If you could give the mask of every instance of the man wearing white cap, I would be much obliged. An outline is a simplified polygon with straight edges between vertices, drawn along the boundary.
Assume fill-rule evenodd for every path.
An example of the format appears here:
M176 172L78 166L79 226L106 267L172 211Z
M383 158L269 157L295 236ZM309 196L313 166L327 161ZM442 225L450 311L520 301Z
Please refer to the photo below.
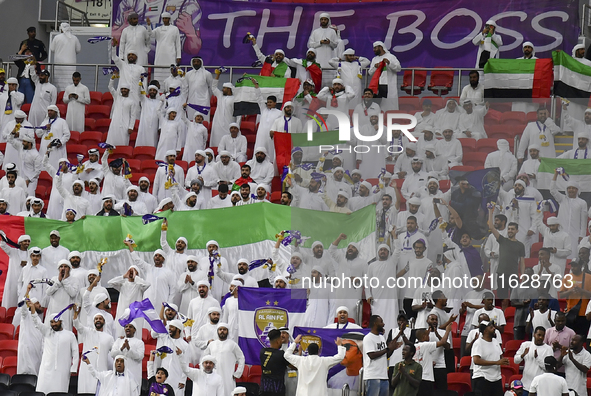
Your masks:
M497 167L500 169L501 185L505 191L509 191L512 186L517 173L517 160L512 152L510 152L510 146L508 141L504 139L498 139L497 144L498 150L488 154L485 161L484 168L490 168Z
M18 91L19 84L17 79L14 76L6 80L6 87L0 94L0 110L5 110L0 112L0 128L4 129L8 122L14 120L16 111L20 109L25 99L25 95Z
M206 280L200 279L202 280L194 280L197 288L198 296L194 298L190 301L186 312L188 317L194 320L193 329L198 330L201 325L207 323L207 313L210 308L215 308L220 309L220 304L216 298L210 292L209 282ZM228 289L219 290L219 294L225 294ZM227 283L219 281L224 286Z
M147 209L146 204L139 199L139 195L140 189L136 186L132 185L127 188L127 199L119 202L115 205L115 209L119 211L122 215L125 215L125 211L124 204L128 204L132 210L132 216L141 216L145 214L150 213Z
M147 91L147 95L140 95L141 110L139 119L138 132L135 144L136 147L143 146L150 146L155 147L158 142L158 135L160 115L159 109L162 107L162 101L160 97L158 88L154 85L149 85Z
M234 388L234 390L232 392L232 396L246 396L247 394L247 390L245 387L241 386Z
M526 194L526 185L524 181L520 180L516 180L513 189L507 192L502 189L499 192L499 197L501 201L503 212L507 218L509 223L514 222L518 224L518 232L515 238L523 243L525 247L526 258L529 257L531 247L534 242L538 241L537 222L542 220L542 214L537 211L537 203L535 198Z
M148 65L148 54L150 42L150 35L146 28L138 23L138 14L132 11L127 18L129 24L123 30L120 37L120 45L119 56L121 60L125 59L127 55L130 51L133 51L138 59L137 60L138 65Z
M8 134L8 144L6 151L8 152L10 147L16 154L16 160L21 164L20 168L22 171L19 178L23 179L26 185L26 189L24 189L29 195L34 196L38 182L39 176L42 170L42 164L43 158L36 149L34 137L23 133L18 139L12 134ZM20 182L19 184L22 189L22 185Z
M190 368L185 354L180 354L179 356L181 364L181 368L186 376L193 381L193 395L197 396L203 392L206 391L209 396L226 396L223 392L223 385L222 378L213 370L217 364L217 360L212 355L204 355L199 361L199 368Z
M43 335L34 325L31 315L35 313L39 315L43 315L43 308L36 297L31 297L28 304L21 308L21 312L19 337L27 342L18 342L17 359L17 374L30 374L38 376L42 358L43 344Z
M4 155L2 168L7 171L7 166L10 162L16 164L18 169L22 169L23 165L24 155L21 142L32 140L35 144L35 133L27 119L26 113L19 109L13 112L13 118L2 125L2 139L7 140L9 144L7 146ZM35 148L33 143L33 148Z
M48 285L45 283L37 283L33 289L31 282L37 279L47 279L47 270L41 265L39 265L41 258L41 249L37 247L33 247L29 250L30 254L30 260L20 273L18 281L18 302L22 301L26 295L30 298L36 297L39 301L45 298ZM12 322L16 326L18 326L18 319L20 319L20 315L15 315L15 319L17 323Z
M186 315L189 315L189 306L191 301L199 296L199 291L198 289L200 281L206 281L207 277L207 273L203 268L198 268L198 258L193 255L188 255L186 258L183 271L178 278L177 287L180 294L180 312Z
M94 369L101 371L107 371L111 362L110 351L115 339L105 331L106 322L103 313L96 313L92 319L92 325L86 325L79 320L77 310L74 313L74 325L79 335L79 342L83 344L82 353L98 348L84 356L92 363ZM89 369L89 364L80 365L77 393L89 393L96 392L97 388L97 379L91 373Z
M250 176L256 183L261 184L269 185L270 187L274 174L274 167L270 160L268 153L265 147L256 147L254 154L254 158L250 159L246 164L250 166L251 170ZM267 192L271 192L269 189Z
M580 131L576 134L577 142L577 146L573 146L573 149L566 151L556 158L573 159L591 159L591 151L589 148L589 133L585 131Z
M55 264L61 260L66 260L70 252L68 249L60 245L60 241L61 237L59 231L55 230L52 230L49 235L50 245L42 249L42 260L41 264L47 269L47 274L50 279L58 275L58 271Z
M319 15L320 27L316 28L310 35L307 45L308 48L312 48L316 50L316 55L317 61L321 66L323 70L331 67L329 62L333 56L333 51L337 46L340 40L336 32L332 29L330 27L331 22L329 14L324 12ZM334 77L336 73L332 70L328 71L326 69L323 73L323 78L322 85L326 86L330 85L330 82Z
M534 143L541 146L540 157L549 158L555 158L556 156L554 141L554 135L560 132L560 129L549 116L548 110L544 107L540 107L537 111L537 120L528 123L523 132L517 152L519 163L522 163L524 158L524 154L529 145Z
M412 161L417 155L417 144L414 142L408 142L404 147L404 152L400 153L397 158L394 169L394 173L398 179L404 179L408 173L413 172L412 167Z
M200 180L201 183L199 196L202 197L206 204L211 199L212 191L212 187L217 186L217 175L214 166L216 164L209 164L205 151L201 150L198 150L194 152L195 165L188 169L185 181L185 187L191 187L196 180Z
M126 310L132 302L144 300L144 292L152 285L141 277L139 268L135 265L131 265L125 274L115 277L108 281L109 287L116 289L119 293L119 297L115 319L116 322L123 316ZM136 338L141 339L143 319L137 319L132 322L136 332ZM118 322L114 324L115 330L115 337L121 337L127 332L127 328L119 327ZM94 271L98 270L90 270L89 275ZM97 288L96 286L93 293Z
M101 164L99 161L99 152L97 148L93 148L88 150L88 160L83 163L84 168L82 173L78 177L87 184L89 183L91 179L95 179L100 182L104 177Z
M79 360L79 353L78 344L75 335L63 325L64 320L63 316L70 310L58 317L58 312L68 306L56 307L55 313L48 314L46 321L49 325L45 325L41 322L37 313L33 313L31 317L34 325L41 333L43 337L43 348L42 357L36 389L37 392L49 393L54 392L62 392L66 393L68 391L71 374L77 372ZM32 306L30 300L26 306Z
M258 283L256 279L250 274L249 269L249 261L244 258L240 258L237 263L237 273L243 281L245 287L258 287ZM222 270L221 267L216 267L216 275L220 277L223 281L229 284L234 280L235 274L227 272Z
M511 111L522 111L527 114L529 112L533 112L537 110L539 106L539 103L531 102L512 102ZM516 59L531 59L533 60L538 59L535 55L535 48L532 42L528 41L524 41L522 45L522 50L523 56Z
M591 66L591 61L590 61L586 58L585 57L585 45L583 44L578 44L573 47L572 52L572 56L574 59L587 66Z
M455 99L448 99L444 108L439 109L435 114L435 123L434 121L436 135L439 137L441 136L444 130L452 130L458 137L460 132L458 128L459 124L460 117L462 113Z
M425 156L423 159L423 170L428 173L430 177L438 178L436 179L440 180L449 180L449 168L446 157L445 158L439 154L434 143L430 143L423 146L423 151Z
M257 102L259 106L260 112L258 119L259 124L256 137L255 146L257 148L263 147L266 151L266 153L269 158L269 162L274 162L275 158L275 150L273 142L270 136L270 132L274 122L283 115L282 111L277 108L277 96L271 95L264 99L256 82L255 86L257 98ZM287 71L290 72L290 70L287 66Z
M180 64L181 60L181 50L180 33L178 28L171 24L171 14L165 11L161 15L162 25L152 30L151 20L146 18L147 30L151 38L154 38L156 42L156 48L154 61L154 65L161 66L167 66L174 63ZM168 74L168 70L164 67L155 69L154 79L161 81L165 79Z
M322 177L313 177L310 181L307 189L298 185L290 178L286 178L289 188L295 199L297 199L297 206L301 208L306 209L329 211L329 208L323 200L319 190L322 184ZM293 202L292 201L292 206L296 206Z
M557 217L562 228L571 238L571 248L577 246L582 239L586 236L587 210L587 205L585 201L578 197L580 190L579 184L571 179L566 182L566 194L559 192L557 184L558 171L556 169L550 187L550 192L552 196L560 205L560 209ZM572 259L576 258L578 252L574 251L569 254L568 258Z
M272 140L274 132L298 133L302 131L302 124L301 120L292 115L294 110L292 101L288 101L283 104L283 110L282 108L283 116L274 120L270 130L270 136Z
M219 78L221 73L220 69L216 69L215 72L216 76L211 84L212 93L217 99L216 116L213 121L211 131L211 135L209 145L211 147L218 147L223 136L229 134L230 126L233 122L238 123L240 118L233 115L234 109L234 104L235 96L233 95L234 85L230 82L224 83L221 91L218 87L219 83Z
M307 280L304 287L309 287L308 304L306 308L304 319L304 326L309 327L323 327L332 323L333 318L330 312L330 300L331 296L330 287L330 282L328 282L323 274L324 269L319 265L315 265L308 273L307 277L312 281L308 284ZM302 288L302 282L298 284L290 284L287 288ZM292 256L292 260L300 260L301 255L297 252ZM287 279L287 277L276 277L275 280L282 278ZM283 331L288 331L288 329Z
M85 115L86 105L90 105L91 101L88 88L83 84L81 84L81 76L79 72L74 72L70 77L69 73L65 78L69 80L71 76L73 84L69 84L65 89L63 100L67 107L66 121L70 130L83 132L85 129ZM57 63L63 63L59 62L54 60ZM70 62L62 62L64 63L70 63ZM71 63L77 63L75 61Z
M350 196L350 192L347 190L338 190L336 193L336 203L326 192L322 193L322 197L331 212L349 214L353 212L347 206Z
M219 161L211 166L215 172L217 176L216 183L222 181L231 184L237 179L241 177L241 170L240 166L237 162L232 160L231 154L227 151L219 151Z
M100 277L95 277L93 282L84 292L82 299L82 307L86 314L86 323L88 326L92 326L95 314L100 313L104 319L104 331L112 336L115 336L115 325L111 311L111 303L108 292L101 292L93 293L94 289L93 288L97 286L100 281Z
M364 181L360 183L359 192L358 196L353 197L348 200L348 205L350 209L354 212L363 208L370 205L375 204L380 201L385 192L384 189L380 189L379 192L375 193L373 191L374 187L368 181Z
M276 77L287 78L291 78L291 70L288 66L284 61L285 57L285 52L281 49L276 49L272 56L271 55L267 56L262 53L253 35L248 38L251 42L257 58L264 66L266 62L267 63L271 63L270 70L267 74L263 74L263 71L261 71L261 75L270 75Z
M191 60L192 69L186 73L185 80L188 87L188 96L187 103L209 107L212 90L212 74L204 68L202 59L198 56L194 56ZM187 109L188 118L194 119L195 110L188 106ZM204 120L210 122L210 115L208 114L204 116Z
M59 312L70 304L74 303L79 290L77 289L78 283L69 275L72 267L69 261L64 259L52 264L53 266L58 268L58 275L52 278L53 286L51 284L47 290L48 301L47 312ZM72 314L71 310L67 310L61 315L61 319L63 322L63 327L68 330L72 330ZM48 314L45 318L45 323L49 323L52 317Z
M203 124L205 115L197 110L194 114L194 122L192 122L187 118L183 117L186 129L186 138L182 160L190 163L196 156L198 151L206 150L207 144L208 130Z
M239 335L239 320L238 297L238 288L244 286L244 282L236 275L229 285L229 294L226 295L223 301L221 321L228 324L227 325L229 333L228 338L238 343Z
M419 157L413 157L411 161L411 166L412 172L408 173L405 177L401 189L401 193L403 197L407 200L414 196L419 196L422 194L427 181L428 175L423 169L423 159Z
M184 396L185 390L185 385L187 377L181 367L181 362L179 356L176 351L180 349L182 353L189 353L189 346L183 338L183 331L184 327L182 321L175 319L167 322L168 332L165 334L152 332L153 336L157 335L157 342L156 349L167 346L175 352L169 353L162 357L158 356L158 362L155 367L164 367L168 372L168 376L167 381L175 391L175 396Z
M107 136L106 143L116 146L125 146L129 145L129 138L135 126L136 115L139 111L138 100L130 95L132 86L120 80L118 91L114 87L115 78L111 78L108 87L114 101L112 106L113 110L111 117L111 121Z
M319 92L317 97L318 99L326 102L326 109L335 110L347 115L348 115L348 111L351 106L351 102L355 97L355 93L351 87L345 84L341 78L334 78L331 87L325 87ZM327 122L329 129L338 129L339 125L337 118L333 115L329 115Z
M60 117L58 106L52 105L45 108L47 117L35 123L31 117L29 117L29 121L35 126L43 126L43 128L36 129L36 136L41 139L41 143L39 151L43 156L50 150L49 156L51 165L57 168L60 158L67 158L66 144L70 138L70 131L65 120Z
M497 25L495 21L491 19L486 22L483 31L476 36L472 41L473 45L478 46L477 58L475 68L483 68L489 58L499 58L500 54L499 50L503 43L502 37L496 33L496 29Z
M529 145L528 152L528 159L523 162L520 170L522 174L526 174L529 178L531 187L536 188L537 186L537 181L538 171L540 164L539 154L542 148L536 143L534 143Z
M79 251L71 251L68 256L68 260L72 266L70 273L71 278L76 281L78 290L89 286L90 284L88 280L88 271L90 271L81 265L82 260L83 256Z
M29 211L19 213L18 215L22 216L23 217L27 217L46 218L46 215L42 212L40 211L44 208L44 203L42 199L34 197L31 197L30 206L31 207Z
M298 78L303 85L305 81L310 80L314 82L314 92L319 92L323 84L322 79L323 72L320 64L316 62L317 50L313 48L308 48L306 51L306 55L305 59L291 58L285 58L284 61L288 66L296 68L296 78Z
M125 87L129 90L128 95L134 102L136 106L133 114L134 120L139 117L140 113L139 105L140 101L140 81L143 92L146 86L145 79L143 76L146 71L143 66L148 64L146 49L135 48L125 49L125 43L122 44L118 57L116 54L115 48L119 42L114 37L111 42L112 46L108 47L111 52L111 58L119 70L119 79L117 91L121 91L121 88ZM143 29L147 36L148 34L143 27L137 26L139 28ZM114 81L110 81L110 86L115 83ZM111 115L114 115L114 108ZM113 95L114 100L117 96ZM113 75L112 80L114 79L115 75Z
M160 244L167 257L167 267L172 270L177 279L187 268L187 260L188 256L185 251L188 250L187 239L181 236L176 241L175 246L175 250L172 250L167 240L168 220L164 219L161 226L161 233ZM180 297L174 300L180 301Z
M67 209L73 209L76 211L76 215L75 219L79 219L88 214L92 214L89 210L90 205L87 199L85 199L82 195L84 191L84 184L81 180L76 180L69 186L64 186L62 179L62 175L56 176L54 172L49 173L56 181L55 185L63 199L64 205L64 212L62 213L61 220L66 220L65 211ZM52 168L49 165L48 168Z
M50 74L48 70L42 70L38 76L36 69L32 67L31 72L31 79L35 85L35 93L31 105L29 115L29 121L35 126L39 126L45 117L48 107L56 104L57 96L57 90L55 86L49 82Z
M447 159L448 165L450 167L462 165L463 150L460 142L454 135L454 130L450 128L445 128L442 132L444 139L438 140L435 147L438 153L443 157Z
M220 320L222 310L218 307L210 307L207 311L207 316L206 323L204 323L200 326L193 326L191 334L191 343L196 347L198 356L199 354L200 356L210 343L218 338L217 331L217 326Z
M234 122L229 124L229 134L223 135L219 143L218 151L228 151L236 162L246 162L247 158L246 154L247 148L247 142L246 137L241 134L240 128L238 124Z
M47 210L47 217L51 219L61 219L65 208L63 198L57 188L57 178L53 178L52 187ZM62 183L71 186L77 179L77 175L73 172L71 172L68 163L67 158L60 158L58 162L58 168L60 172L60 176L62 179ZM47 156L45 155L42 162L45 171L47 171L51 176L56 175L56 168L51 165Z
M138 199L144 202L149 213L153 213L156 209L158 205L158 201L149 191L150 184L150 180L146 176L142 176L139 180L138 184L140 189L139 195Z
M361 326L349 321L349 310L347 306L340 306L336 308L336 316L335 314L336 321L325 326L323 328L338 329L360 329Z
M343 80L345 86L351 87L355 95L355 96L350 102L350 108L353 108L361 102L362 90L362 83L361 79L362 75L362 70L368 67L370 63L369 59L355 55L355 50L351 48L344 50L342 58L335 57L328 61L329 65L337 70L337 77Z
M228 338L229 328L227 323L219 322L217 331L218 339L210 342L204 353L206 355L211 355L217 360L218 364L216 369L218 374L222 377L224 395L227 395L231 390L235 388L236 380L241 377L244 369L245 359L244 355L241 349L233 340ZM235 368L236 363L237 367Z
M360 131L366 125L370 125L370 114L379 114L381 111L380 106L374 98L374 94L372 90L368 88L364 88L362 95L360 91L361 98L357 104L354 109L354 114L358 114L358 124ZM356 96L353 100L354 102L357 98L357 93Z
M464 110L460 115L458 125L458 130L461 138L465 137L469 138L473 138L477 140L488 137L484 128L484 118L488 111L489 103L487 102L482 106L478 106L469 99L466 99L461 103Z
M377 97L382 99L380 105L383 110L398 110L398 93L397 74L401 69L401 65L397 58L391 53L382 41L377 41L372 44L374 55L368 73L373 76L384 61L384 65L379 76Z
M172 188L166 186L170 183L178 183L179 187L185 185L185 177L183 168L176 164L177 152L173 149L165 152L165 161L169 164L166 166L158 166L154 180L153 191L152 193L157 200L160 201L166 198L172 197ZM171 180L170 173L172 172L175 181Z
M562 107L564 116L564 131L572 130L574 132L573 137L573 147L577 147L577 138L580 133L586 133L588 138L591 137L591 108L586 107L580 111L579 112L580 105L572 102L568 104L563 103ZM584 117L582 121L578 119L579 114L583 112L584 110ZM575 112L575 115L571 114Z
M2 307L8 308L17 306L18 288L18 281L21 273L29 258L28 250L31 240L31 238L27 235L20 235L17 242L19 246L18 248L14 248L8 245L4 239L7 235L0 229L0 234L3 238L0 241L0 248L9 256L8 270L4 287L4 291L2 301Z
M151 285L145 293L145 297L150 299L154 307L159 307L165 301L172 301L176 292L176 279L172 270L164 266L165 258L165 252L158 248L153 255L153 260L154 266L143 260L137 252L135 252L131 242L127 239L124 243L130 251L134 263L140 270L139 272L143 275L145 280Z

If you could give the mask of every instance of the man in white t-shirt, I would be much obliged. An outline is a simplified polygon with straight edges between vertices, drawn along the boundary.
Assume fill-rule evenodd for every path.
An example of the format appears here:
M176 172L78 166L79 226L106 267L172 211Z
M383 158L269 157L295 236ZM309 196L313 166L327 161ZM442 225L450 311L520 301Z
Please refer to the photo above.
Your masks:
M551 296L547 295L543 295L538 298L538 309L536 310L530 307L530 312L526 320L526 334L528 334L534 329L538 327L542 327L546 330L555 326L554 319L557 312L552 310L548 307Z
M477 286L463 297L461 305L460 316L464 310L466 313L465 321L461 331L461 341L460 356L464 356L466 340L468 335L473 328L472 323L475 311L484 307L482 300L485 294L488 290L483 289L482 274L475 277L479 280Z
M478 328L474 328L469 332L466 340L465 353L463 356L471 356L471 350L472 346L476 340L478 340L481 334ZM495 329L495 339L499 344L502 349L502 337L500 332ZM485 321L489 323L490 319L486 313L481 313L478 317L479 322ZM472 360L470 367L470 371L473 372L474 363Z
M502 310L495 307L494 304L494 294L491 292L487 292L483 297L483 303L484 307L476 311L473 318L472 323L472 327L478 327L479 322L477 322L478 316L482 313L486 313L502 335L506 322L504 314Z
M433 354L433 358L434 364L433 369L435 382L434 387L435 390L447 390L447 369L445 355L445 351L449 350L453 351L453 345L452 338L450 335L446 340L446 344L436 350ZM428 328L437 330L429 332L429 341L440 341L445 333L445 330L441 329L439 325L439 318L432 310L432 313L428 315L427 320ZM451 324L451 322L446 323L446 327Z
M473 379L473 392L478 395L503 396L503 388L501 370L501 366L510 364L509 359L502 357L503 351L497 341L494 323L491 321L488 322L484 321L479 324L479 330L481 335L474 343L471 350L471 354L474 364L472 379Z
M557 368L563 365L565 366L565 376L569 389L576 391L578 395L585 395L587 391L587 373L591 366L591 355L584 347L584 337L577 333L571 340L570 348L562 347L561 357L558 359Z
M415 344L416 348L416 353L414 357L414 360L421 364L423 371L422 381L419 387L418 396L428 396L433 394L434 390L434 384L435 380L433 368L434 359L437 348L444 347L451 331L451 325L448 325L443 337L437 341L430 341L430 333L437 330L433 328L427 329L418 329L416 332L417 343Z
M569 396L569 387L565 379L556 374L557 361L553 356L549 356L544 359L544 363L546 372L535 377L531 382L529 395L536 396Z
M439 270L435 268L433 268L428 272L426 281L423 287L416 289L412 303L412 310L417 312L415 323L415 329L427 328L426 320L431 311L434 306L432 299L433 279L440 280L441 274Z
M377 315L371 315L369 322L369 326L371 330L363 339L363 365L364 369L363 378L365 382L366 394L373 396L388 396L389 389L388 378L388 363L387 359L391 356L395 348L395 342L394 340L387 344L385 339L382 335L384 331L384 323L382 318Z
M388 343L393 340L395 343L395 349L393 353L389 359L389 370L393 371L393 367L399 362L403 360L402 355L402 350L405 344L409 343L409 340L411 336L411 329L409 326L409 322L407 317L404 313L400 313L397 318L398 327L390 330L387 340Z
M548 356L553 356L553 351L551 346L544 344L544 339L546 330L543 326L537 326L533 334L533 341L527 341L523 342L514 357L514 363L519 364L523 361L524 365L522 381L525 391L530 392L531 382L535 377L544 373L544 359Z

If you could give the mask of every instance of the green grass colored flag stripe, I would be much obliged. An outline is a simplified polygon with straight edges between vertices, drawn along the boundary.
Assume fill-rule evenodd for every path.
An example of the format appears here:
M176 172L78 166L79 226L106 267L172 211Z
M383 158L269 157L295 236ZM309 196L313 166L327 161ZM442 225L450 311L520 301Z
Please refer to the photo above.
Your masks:
M554 174L555 169L559 167L564 168L566 172L570 175L591 175L591 159L566 159L544 158L540 158L540 166L537 172L549 173Z
M574 59L569 55L563 51L552 51L552 57L554 66L562 66L567 69L571 71L582 75L591 77L591 67L588 66ZM555 79L559 79L559 76L555 74Z
M307 133L295 133L291 134L291 138L293 147L307 147L323 145L335 145L341 143L345 143L345 141L339 142L339 131L327 131L325 132L317 132L312 135L313 139L312 141L307 141ZM320 118L316 117L321 123L323 122Z
M533 74L535 69L536 64L536 60L528 59L489 59L484 68L484 74L494 73L511 74Z
M274 77L262 76L256 75L248 74L244 77L251 77L255 79L258 83L261 88L265 87L266 88L284 88L286 84L287 80L286 78ZM235 87L255 87L251 80L244 78L240 83L236 83Z

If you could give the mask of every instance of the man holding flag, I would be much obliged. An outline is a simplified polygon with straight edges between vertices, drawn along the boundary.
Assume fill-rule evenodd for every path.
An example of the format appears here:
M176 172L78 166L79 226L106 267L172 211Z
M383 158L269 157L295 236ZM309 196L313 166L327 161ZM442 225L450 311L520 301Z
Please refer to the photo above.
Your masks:
M397 58L386 49L386 45L381 41L377 41L373 43L373 51L376 56L372 59L368 74L372 75L370 86L377 98L382 98L381 109L385 111L390 110L398 110L398 92L397 77L396 73L401 70L401 65Z

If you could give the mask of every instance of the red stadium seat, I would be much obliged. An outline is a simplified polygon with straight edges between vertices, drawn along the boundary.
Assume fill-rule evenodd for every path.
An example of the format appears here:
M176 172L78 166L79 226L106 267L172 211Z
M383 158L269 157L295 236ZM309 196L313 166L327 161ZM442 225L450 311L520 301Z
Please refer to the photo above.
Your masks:
M133 158L136 159L143 160L154 159L156 153L156 149L155 147L147 146L138 146L133 149Z
M509 378L515 375L519 375L519 367L513 363L515 365L505 365L501 366L501 370L503 378ZM504 383L503 385L504 387L508 384Z
M97 120L104 119L109 119L110 117L110 107L105 105L88 105L86 108L86 117L91 118L93 118Z
M188 163L185 161L180 160L176 160L176 164L180 166L184 170L185 174L186 175L188 168Z
M103 140L103 134L102 132L92 131L86 131L88 132L83 132L80 136L80 144L86 146L88 150L89 149L94 147L98 147L98 143L102 142Z
M151 159L153 160L143 160L141 164L141 172L144 173L155 175L156 172L159 166L156 164L155 160Z
M12 340L14 339L14 335L15 327L10 323L0 323L0 340ZM0 341L0 348L1 346L3 341ZM0 352L0 357L1 355L1 350Z
M87 151L88 149L86 145L78 144L68 144L67 147L68 156L69 156L73 155L75 159L76 154L81 154L87 156ZM77 160L75 163L77 164Z
M368 179L363 179L368 182L373 186L375 186L379 184L379 179L377 178L366 178Z
M6 316L6 323L11 324L14 317L16 311L16 307L11 307L7 309Z
M12 376L17 374L17 357L15 356L10 356L5 359L2 359L2 367L1 372Z
M460 141L464 155L468 152L473 152L476 148L476 140L472 138L459 138L458 140Z
M537 112L530 112L526 114L526 123L533 122L537 121Z
M145 343L149 343L149 342L154 340L151 336L151 334L149 330L145 328L143 328L142 331L142 341ZM148 348L144 349L147 350L148 350Z
M532 244L530 252L530 258L538 258L538 255L539 251L543 246L543 242L536 242Z
M65 92L66 91L62 91L58 92L56 103L59 104L64 104L63 99Z
M533 267L538 264L539 260L536 258L525 258L525 264L526 268L531 267Z
M7 340L5 339L0 341L0 356L2 359L6 359L8 357L12 356L16 357L18 352L18 340L15 340L11 338L11 339Z
M38 185L42 185L46 187L47 188L51 188L53 181L52 176L49 175L46 171L42 171L40 174L39 178Z
M526 118L524 113L523 112L519 112L509 111L511 112L506 112L502 114L501 119L501 124L512 125L525 124L526 122Z
M90 104L93 105L100 105L104 104L102 102L103 93L96 91L89 91L91 102Z
M103 133L107 133L109 129L111 121L112 120L108 118L106 119L100 119L96 120L95 127L97 129L94 129Z
M251 382L256 383L260 385L260 382L262 374L262 370L261 366L255 365L257 366L251 366L249 371L248 382Z
M482 167L484 166L485 158L486 160L487 153L475 152L464 152L462 162L465 166Z
M110 157L117 158L121 157L122 158L133 158L133 147L129 146L117 146L115 150L110 154Z
M421 109L419 98L415 96L411 96L407 97L401 97L398 99L399 105L399 109L404 111L412 115L418 111L422 110Z
M429 84L428 89L440 95L447 95L453 86L454 74L453 70L446 71L442 70L431 70L430 80Z
M132 172L132 174L137 173L139 173L141 169L141 160L126 158L127 162L128 162Z
M277 204L279 204L281 201L281 195L282 195L281 191L273 191L271 194L271 202Z
M29 115L31 104L26 103L21 106L21 110L27 114L27 116Z
M67 105L58 103L56 105L58 108L59 109L60 117L64 119L66 118L67 110Z
M512 107L512 103L508 102L490 102L490 109L493 109L502 113L511 111Z
M469 373L472 360L471 356L463 356L460 360L458 372L467 373Z
M509 141L514 139L514 133L508 129L506 125L492 124L489 125L485 124L485 129L487 133L488 138L495 139L505 139Z
M410 95L417 95L423 92L425 88L427 76L427 71L414 69L414 84L413 86L412 74L412 70L405 70L403 77L403 82L400 88Z
M454 337L452 336L453 351L456 358L458 359L460 358L461 346L461 338L459 337ZM453 330L452 333L453 335Z
M440 190L443 192L449 191L451 182L448 180L440 180L439 182Z
M250 370L249 366L245 365L244 368L242 375L240 378L236 379L236 382L249 382L249 378Z
M249 135L256 135L256 125L255 121L242 121L240 125L240 130L242 134L246 136Z
M468 172L473 171L475 170L474 166L471 166L464 165L460 166L455 166L449 169L452 170L463 172Z
M436 96L425 96L421 98L421 109L423 102L427 99L429 99L432 103L432 107L431 112L435 112L445 106L445 101L443 98Z
M105 105L111 108L113 103L113 99L112 95L109 91L102 93L102 105Z
M70 142L78 144L80 139L80 132L76 131L70 131L70 135L71 135L69 140L68 143L70 143Z
M5 323L6 321L6 314L7 312L5 307L0 307L0 322Z
M44 186L38 184L36 188L35 195L37 197L41 199L45 199L50 197L47 194L47 188Z
M508 357L513 357L521 345L524 341L525 340L509 340L505 345L505 351L504 355Z
M85 131L89 131L96 130L96 120L95 120L91 118L85 118Z
M141 173L139 170L138 172L134 172L132 173L132 177L130 178L130 182L135 185L138 185L139 181L140 178L145 176L149 178L149 175L144 173ZM141 170L141 165L140 168Z
M130 146L134 148L137 137L138 132L133 132L130 134L129 145Z
M513 322L514 316L515 316L516 308L511 306L512 307L507 307L504 312L506 322Z
M471 384L471 380L470 373L461 372L457 373L447 373L448 390L452 390L458 392L458 396L462 396L466 393L472 391Z

